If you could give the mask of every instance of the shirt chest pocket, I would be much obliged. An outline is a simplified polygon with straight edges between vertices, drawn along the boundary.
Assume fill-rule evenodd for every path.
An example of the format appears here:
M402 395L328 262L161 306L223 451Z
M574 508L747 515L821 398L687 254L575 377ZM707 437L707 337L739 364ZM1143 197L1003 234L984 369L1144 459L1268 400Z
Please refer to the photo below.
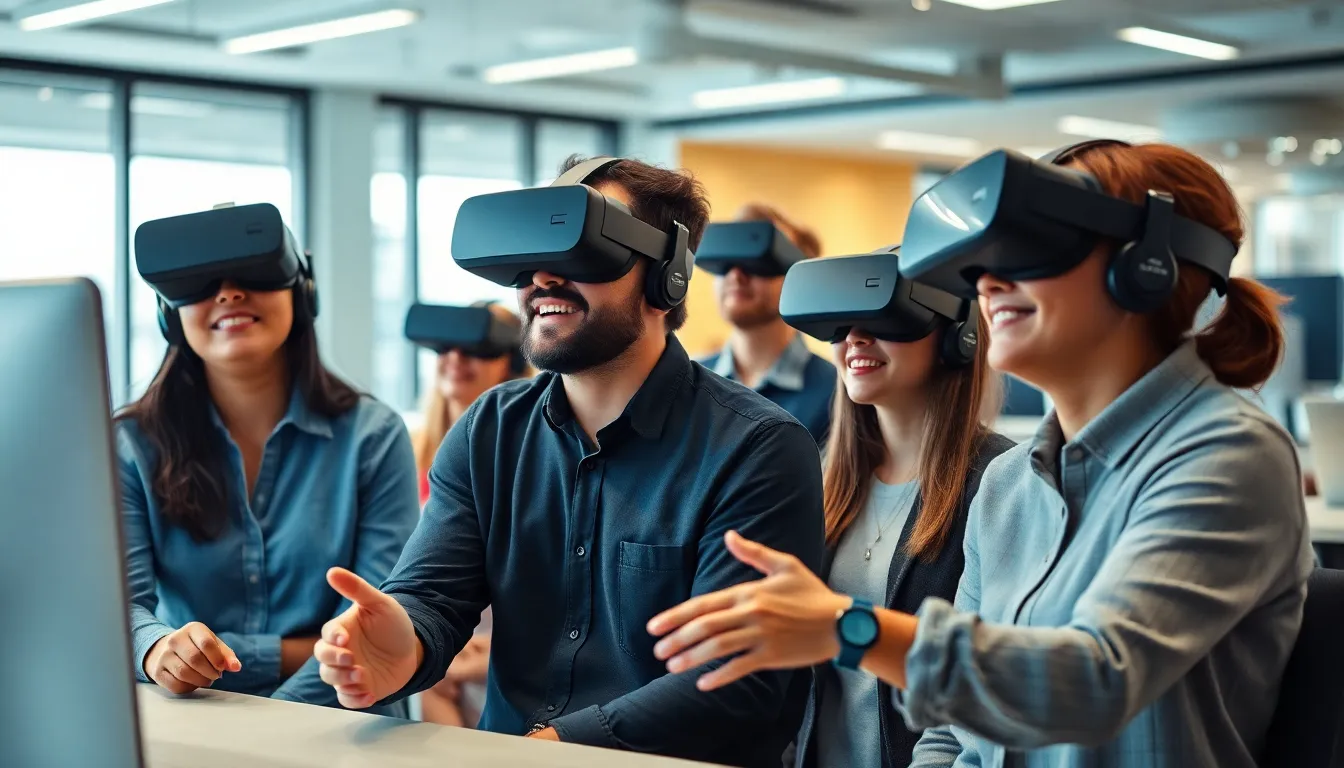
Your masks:
M680 603L689 598L694 574L694 547L685 545L650 545L621 541L617 584L619 620L618 636L622 651L638 661L658 665L652 651L657 639L647 632L646 623L659 613Z

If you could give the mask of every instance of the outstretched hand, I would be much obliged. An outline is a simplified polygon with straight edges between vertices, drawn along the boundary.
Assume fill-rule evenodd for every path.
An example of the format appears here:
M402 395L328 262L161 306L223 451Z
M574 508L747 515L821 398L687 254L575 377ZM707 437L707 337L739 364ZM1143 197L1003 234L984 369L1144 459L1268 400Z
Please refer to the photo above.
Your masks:
M313 653L319 662L321 680L335 687L340 705L352 709L365 709L402 689L411 679L420 665L422 651L412 623L404 608L391 597L381 592L354 573L341 568L332 568L328 573L328 583L341 595L352 602L351 607L325 625Z
M691 599L653 618L646 626L651 635L663 637L655 647L655 657L666 662L671 674L693 669L713 660L734 656L730 661L698 678L698 688L707 691L722 687L760 670L800 668L828 661L839 653L836 625L837 616L852 604L851 598L834 593L796 557L776 551L729 531L724 540L733 556L764 574L764 578Z

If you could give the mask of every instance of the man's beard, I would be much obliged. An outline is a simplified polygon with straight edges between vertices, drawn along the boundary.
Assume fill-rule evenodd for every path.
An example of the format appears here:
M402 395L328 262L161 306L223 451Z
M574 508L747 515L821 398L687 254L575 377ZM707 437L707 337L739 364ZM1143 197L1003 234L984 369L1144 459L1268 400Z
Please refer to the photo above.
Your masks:
M627 351L643 334L643 296L639 290L632 291L630 298L624 305L593 310L578 292L564 286L549 289L541 288L529 294L521 311L525 318L522 351L527 360L538 369L563 374L580 373L611 362ZM537 318L533 307L538 297L568 300L585 312L580 325L563 338L554 330L542 328L533 333L533 325Z
M758 301L749 306L743 306L739 305L724 312L725 318L731 325L743 330L752 330L772 323L780 318L780 314L777 309L772 310L764 301Z

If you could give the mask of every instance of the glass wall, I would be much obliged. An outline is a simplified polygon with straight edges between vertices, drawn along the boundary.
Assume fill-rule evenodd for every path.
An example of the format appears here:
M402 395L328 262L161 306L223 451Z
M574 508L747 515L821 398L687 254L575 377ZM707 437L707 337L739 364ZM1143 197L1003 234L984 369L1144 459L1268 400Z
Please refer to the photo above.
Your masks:
M375 232L376 313L375 342L376 380L374 394L406 411L418 408L417 397L432 383L436 362L431 352L413 350L402 337L405 309L414 301L462 305L483 301L498 301L513 309L516 291L471 275L457 266L450 251L457 209L472 196L549 183L564 160L573 154L592 155L614 152L614 125L539 116L388 102L377 135L372 209ZM414 189L406 180L415 177Z
M1344 194L1327 194L1310 196L1279 196L1264 198L1256 204L1253 232L1255 273L1262 276L1301 274L1335 274L1344 271Z
M271 203L293 229L295 218L294 136L298 117L290 99L277 95L195 88L158 84L136 84L131 92L132 154L130 165L130 232L146 221L209 209L218 204ZM158 327L155 293L143 280L133 279L131 294L131 396L142 393L160 365L166 346ZM136 274L132 234L132 277Z
M105 106L111 102L114 83L107 79L62 76L44 73L0 70L0 281L83 276L92 279L102 294L114 387L124 375L123 279L118 276L116 169L111 115Z

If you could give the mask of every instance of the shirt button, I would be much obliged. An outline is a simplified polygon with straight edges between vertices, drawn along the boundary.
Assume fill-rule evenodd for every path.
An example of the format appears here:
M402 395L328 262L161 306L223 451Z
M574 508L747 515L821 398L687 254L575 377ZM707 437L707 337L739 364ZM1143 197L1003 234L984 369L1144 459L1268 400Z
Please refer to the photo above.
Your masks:
M258 583L259 577L255 574L249 575L249 582L253 584Z
M595 468L596 464L595 460L589 459L583 462L583 468L586 470L591 471Z
M582 546L578 546L575 553L579 557L585 556L586 552L585 548Z
M574 628L569 634L569 638L572 640L577 640L580 634L578 630Z
M548 712L552 712L556 710L557 707L554 705L548 705L546 709L547 709Z
M1068 458L1072 461L1079 461L1083 459L1083 448L1076 446L1069 449L1068 454Z

